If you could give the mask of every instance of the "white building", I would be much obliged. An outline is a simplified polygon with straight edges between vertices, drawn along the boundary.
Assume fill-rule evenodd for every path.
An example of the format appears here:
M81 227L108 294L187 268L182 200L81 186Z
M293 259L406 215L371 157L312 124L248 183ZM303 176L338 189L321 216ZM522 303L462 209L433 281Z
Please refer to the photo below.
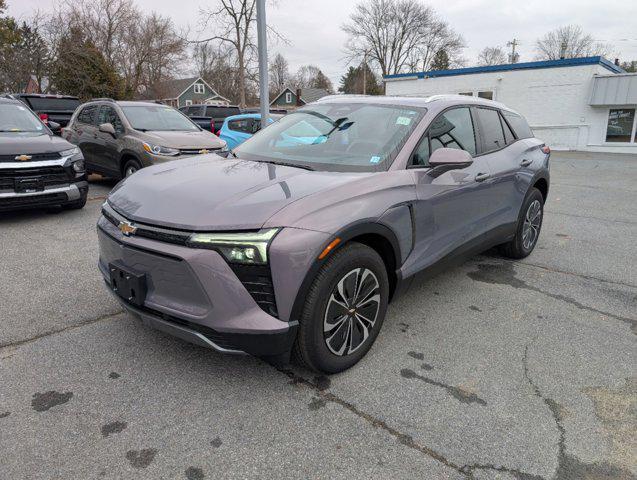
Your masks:
M560 149L612 152L637 153L637 74L626 74L621 68L601 57L580 58L555 60L393 75L384 76L387 95L413 96L426 96L448 93L472 95L496 100L523 114L527 119L537 137L543 139L551 148Z

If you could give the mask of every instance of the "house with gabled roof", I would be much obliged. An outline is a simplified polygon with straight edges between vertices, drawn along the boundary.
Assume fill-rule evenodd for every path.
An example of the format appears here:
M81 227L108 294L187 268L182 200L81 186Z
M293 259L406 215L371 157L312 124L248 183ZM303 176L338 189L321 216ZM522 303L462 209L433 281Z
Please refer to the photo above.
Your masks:
M304 88L293 90L287 86L274 98L270 104L271 107L274 107L286 109L292 109L315 101L330 94L326 89L313 88Z
M224 104L226 105L230 103L228 99L220 95L201 77L189 77L191 78L176 79L168 80L157 84L145 95L146 99L163 103L177 108L194 104Z

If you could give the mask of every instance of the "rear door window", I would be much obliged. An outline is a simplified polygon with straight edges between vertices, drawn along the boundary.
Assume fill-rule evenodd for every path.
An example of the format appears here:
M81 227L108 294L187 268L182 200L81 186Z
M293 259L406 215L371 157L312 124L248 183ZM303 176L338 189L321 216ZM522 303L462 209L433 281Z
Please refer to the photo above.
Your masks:
M529 138L535 137L534 136L528 124L524 118L512 112L503 111L504 118L508 121L516 135L518 139Z
M506 144L508 145L514 142L515 142L515 137L510 127L503 117L500 113L500 118L502 125L504 133L505 139Z
M241 119L233 120L228 122L228 128L234 131L244 133L248 133L248 134L252 133L252 118L247 118L245 119Z
M502 124L500 120L500 116L497 110L484 108L476 108L477 115L480 123L481 131L484 144L484 153L500 149L506 146Z

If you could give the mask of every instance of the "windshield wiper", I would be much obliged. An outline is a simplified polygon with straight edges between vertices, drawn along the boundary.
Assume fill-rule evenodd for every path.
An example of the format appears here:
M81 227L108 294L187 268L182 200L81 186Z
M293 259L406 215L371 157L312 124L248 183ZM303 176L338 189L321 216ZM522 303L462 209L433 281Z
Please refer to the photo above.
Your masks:
M271 164L276 165L291 167L304 169L312 171L316 170L314 168L308 165L302 164L298 164L290 162L269 161L267 160L256 160L263 163L267 163Z

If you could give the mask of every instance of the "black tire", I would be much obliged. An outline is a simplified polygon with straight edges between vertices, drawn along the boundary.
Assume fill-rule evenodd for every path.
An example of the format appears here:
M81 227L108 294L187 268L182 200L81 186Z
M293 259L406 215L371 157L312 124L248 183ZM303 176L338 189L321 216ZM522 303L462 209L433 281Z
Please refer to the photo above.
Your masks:
M122 177L124 178L131 175L142 168L142 166L140 162L136 159L128 159L124 164L122 171Z
M77 209L81 209L86 205L87 201L87 194L86 194L82 196L77 200L73 202L68 203L63 206L64 209L72 210Z
M534 249L537 243L540 233L542 224L544 208L544 199L541 193L538 189L533 187L527 194L520 211L515 235L513 239L509 242L500 246L500 251L504 256L515 259L521 259L527 257ZM528 233L524 236L528 228L527 215L533 215L532 208L539 204L539 208L537 222L533 222L534 227L530 234L533 235L533 239L529 242Z
M389 292L388 276L384 262L376 251L362 244L352 242L335 251L319 271L309 290L301 317L298 334L293 350L294 357L304 366L312 370L329 374L343 371L353 366L369 351L379 333L386 314ZM338 307L343 304L333 301L332 296L341 282L359 292L358 305L355 293L350 300L352 308ZM328 305L332 317L337 309L341 308L332 330L324 333L324 324L329 325ZM365 322L358 315L372 316L375 311L374 324ZM339 344L339 340L343 337L343 354L338 354L333 351ZM365 329L362 325L371 326Z

